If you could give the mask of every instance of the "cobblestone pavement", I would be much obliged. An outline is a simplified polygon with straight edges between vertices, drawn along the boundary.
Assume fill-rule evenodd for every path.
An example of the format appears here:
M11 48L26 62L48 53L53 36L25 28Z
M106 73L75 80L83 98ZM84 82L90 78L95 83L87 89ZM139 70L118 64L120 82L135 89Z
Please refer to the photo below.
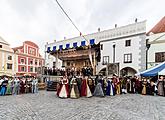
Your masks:
M153 96L145 96L134 94L119 95L108 97L101 98L95 97L90 98L70 99L61 99L56 97L55 92L40 91L38 94L26 94L14 96L0 96L0 120L165 120L165 97Z

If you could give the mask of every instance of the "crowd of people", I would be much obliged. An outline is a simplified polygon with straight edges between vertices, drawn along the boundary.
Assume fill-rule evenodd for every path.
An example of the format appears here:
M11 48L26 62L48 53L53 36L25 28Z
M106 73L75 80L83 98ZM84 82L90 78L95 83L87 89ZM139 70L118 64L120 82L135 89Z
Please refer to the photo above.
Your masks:
M8 95L15 95L27 93L37 93L38 91L38 79L34 77L30 78L26 78L24 77L20 78L16 77L13 78L9 77L11 78L7 77L2 77L0 80L0 94L1 96Z
M144 78L140 79L135 76L136 77L127 77L119 78L118 76L114 75L112 76L114 77L107 77L103 78L103 76L98 76L94 79L90 78L92 77L78 76L68 77L66 76L62 77L58 84L57 85L57 96L60 98L77 98L85 96L86 97L99 96L97 97L112 96L121 94L125 94L129 93L134 94L151 95L154 95L165 96L165 80L163 76L159 77L161 78L157 80Z
M81 75L88 76L92 76L93 74L93 68L89 67L84 67L80 69L72 67L72 68L61 69L55 68L49 68L45 67L44 72L45 75L62 76L64 76L67 72L67 76L73 75L71 76L75 75L79 75L77 76Z

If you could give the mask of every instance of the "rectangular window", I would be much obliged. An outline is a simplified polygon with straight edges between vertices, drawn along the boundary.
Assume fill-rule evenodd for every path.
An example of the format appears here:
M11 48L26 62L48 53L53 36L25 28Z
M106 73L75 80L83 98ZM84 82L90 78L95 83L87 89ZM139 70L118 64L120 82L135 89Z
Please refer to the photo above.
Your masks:
M8 60L12 60L12 56L10 54L8 57Z
M11 69L10 70L12 69L12 64L7 63L7 69Z
M25 61L24 59L21 59L21 62L22 64L26 62Z
M2 45L0 45L0 48L2 48Z
M33 60L31 60L30 63L30 65L33 65Z
M105 65L109 63L109 56L103 56L103 63L101 64Z
M35 65L39 64L37 63L39 62L35 61Z
M128 54L124 54L124 63L132 63L132 54L130 53Z
M101 50L103 50L103 44L101 44L100 47Z
M165 52L159 52L155 53L155 62L164 62L165 60Z
M33 67L30 67L30 72L33 72Z
M38 72L38 68L36 66L35 68L35 72Z
M25 72L25 67L21 67L21 71Z
M131 46L131 40L127 40L126 39L125 44L126 47Z

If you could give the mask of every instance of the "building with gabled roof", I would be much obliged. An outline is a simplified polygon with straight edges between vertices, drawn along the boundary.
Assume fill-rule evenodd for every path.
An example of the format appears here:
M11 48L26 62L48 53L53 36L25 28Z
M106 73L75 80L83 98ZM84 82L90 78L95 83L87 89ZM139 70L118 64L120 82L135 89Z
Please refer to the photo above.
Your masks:
M13 49L11 48L10 47L9 43L6 41L1 37L0 38L0 76L6 75L7 76L14 76L15 74L15 65L16 67L15 59L15 55Z
M147 34L147 38L148 42L147 41L148 51L148 55L147 59L148 63L148 68L152 67L160 63L165 61L165 46L164 48L165 44L165 15Z
M44 60L40 54L39 51L39 46L34 43L30 41L25 41L22 46L17 47L13 48L13 50L16 55L17 66L16 69L16 76L27 76L25 75L32 76L36 76L42 74L42 68L44 64Z

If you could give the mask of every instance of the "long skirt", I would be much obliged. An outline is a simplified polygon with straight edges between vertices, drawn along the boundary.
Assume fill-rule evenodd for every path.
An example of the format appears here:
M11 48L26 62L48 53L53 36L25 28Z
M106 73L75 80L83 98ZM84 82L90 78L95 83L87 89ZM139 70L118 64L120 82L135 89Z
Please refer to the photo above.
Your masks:
M142 94L142 95L146 95L146 85L143 85Z
M59 93L59 97L62 98L68 98L69 96L69 88L68 84L63 84L60 92Z
M71 87L70 98L79 98L80 96L79 89L78 91L78 87L75 83L75 86L74 83Z
M9 85L7 86L6 95L11 95L12 93L12 87Z
M158 86L158 95L163 96L164 96L163 81L159 81Z
M94 96L104 97L104 94L101 83L98 83L96 87L95 88L93 95Z

